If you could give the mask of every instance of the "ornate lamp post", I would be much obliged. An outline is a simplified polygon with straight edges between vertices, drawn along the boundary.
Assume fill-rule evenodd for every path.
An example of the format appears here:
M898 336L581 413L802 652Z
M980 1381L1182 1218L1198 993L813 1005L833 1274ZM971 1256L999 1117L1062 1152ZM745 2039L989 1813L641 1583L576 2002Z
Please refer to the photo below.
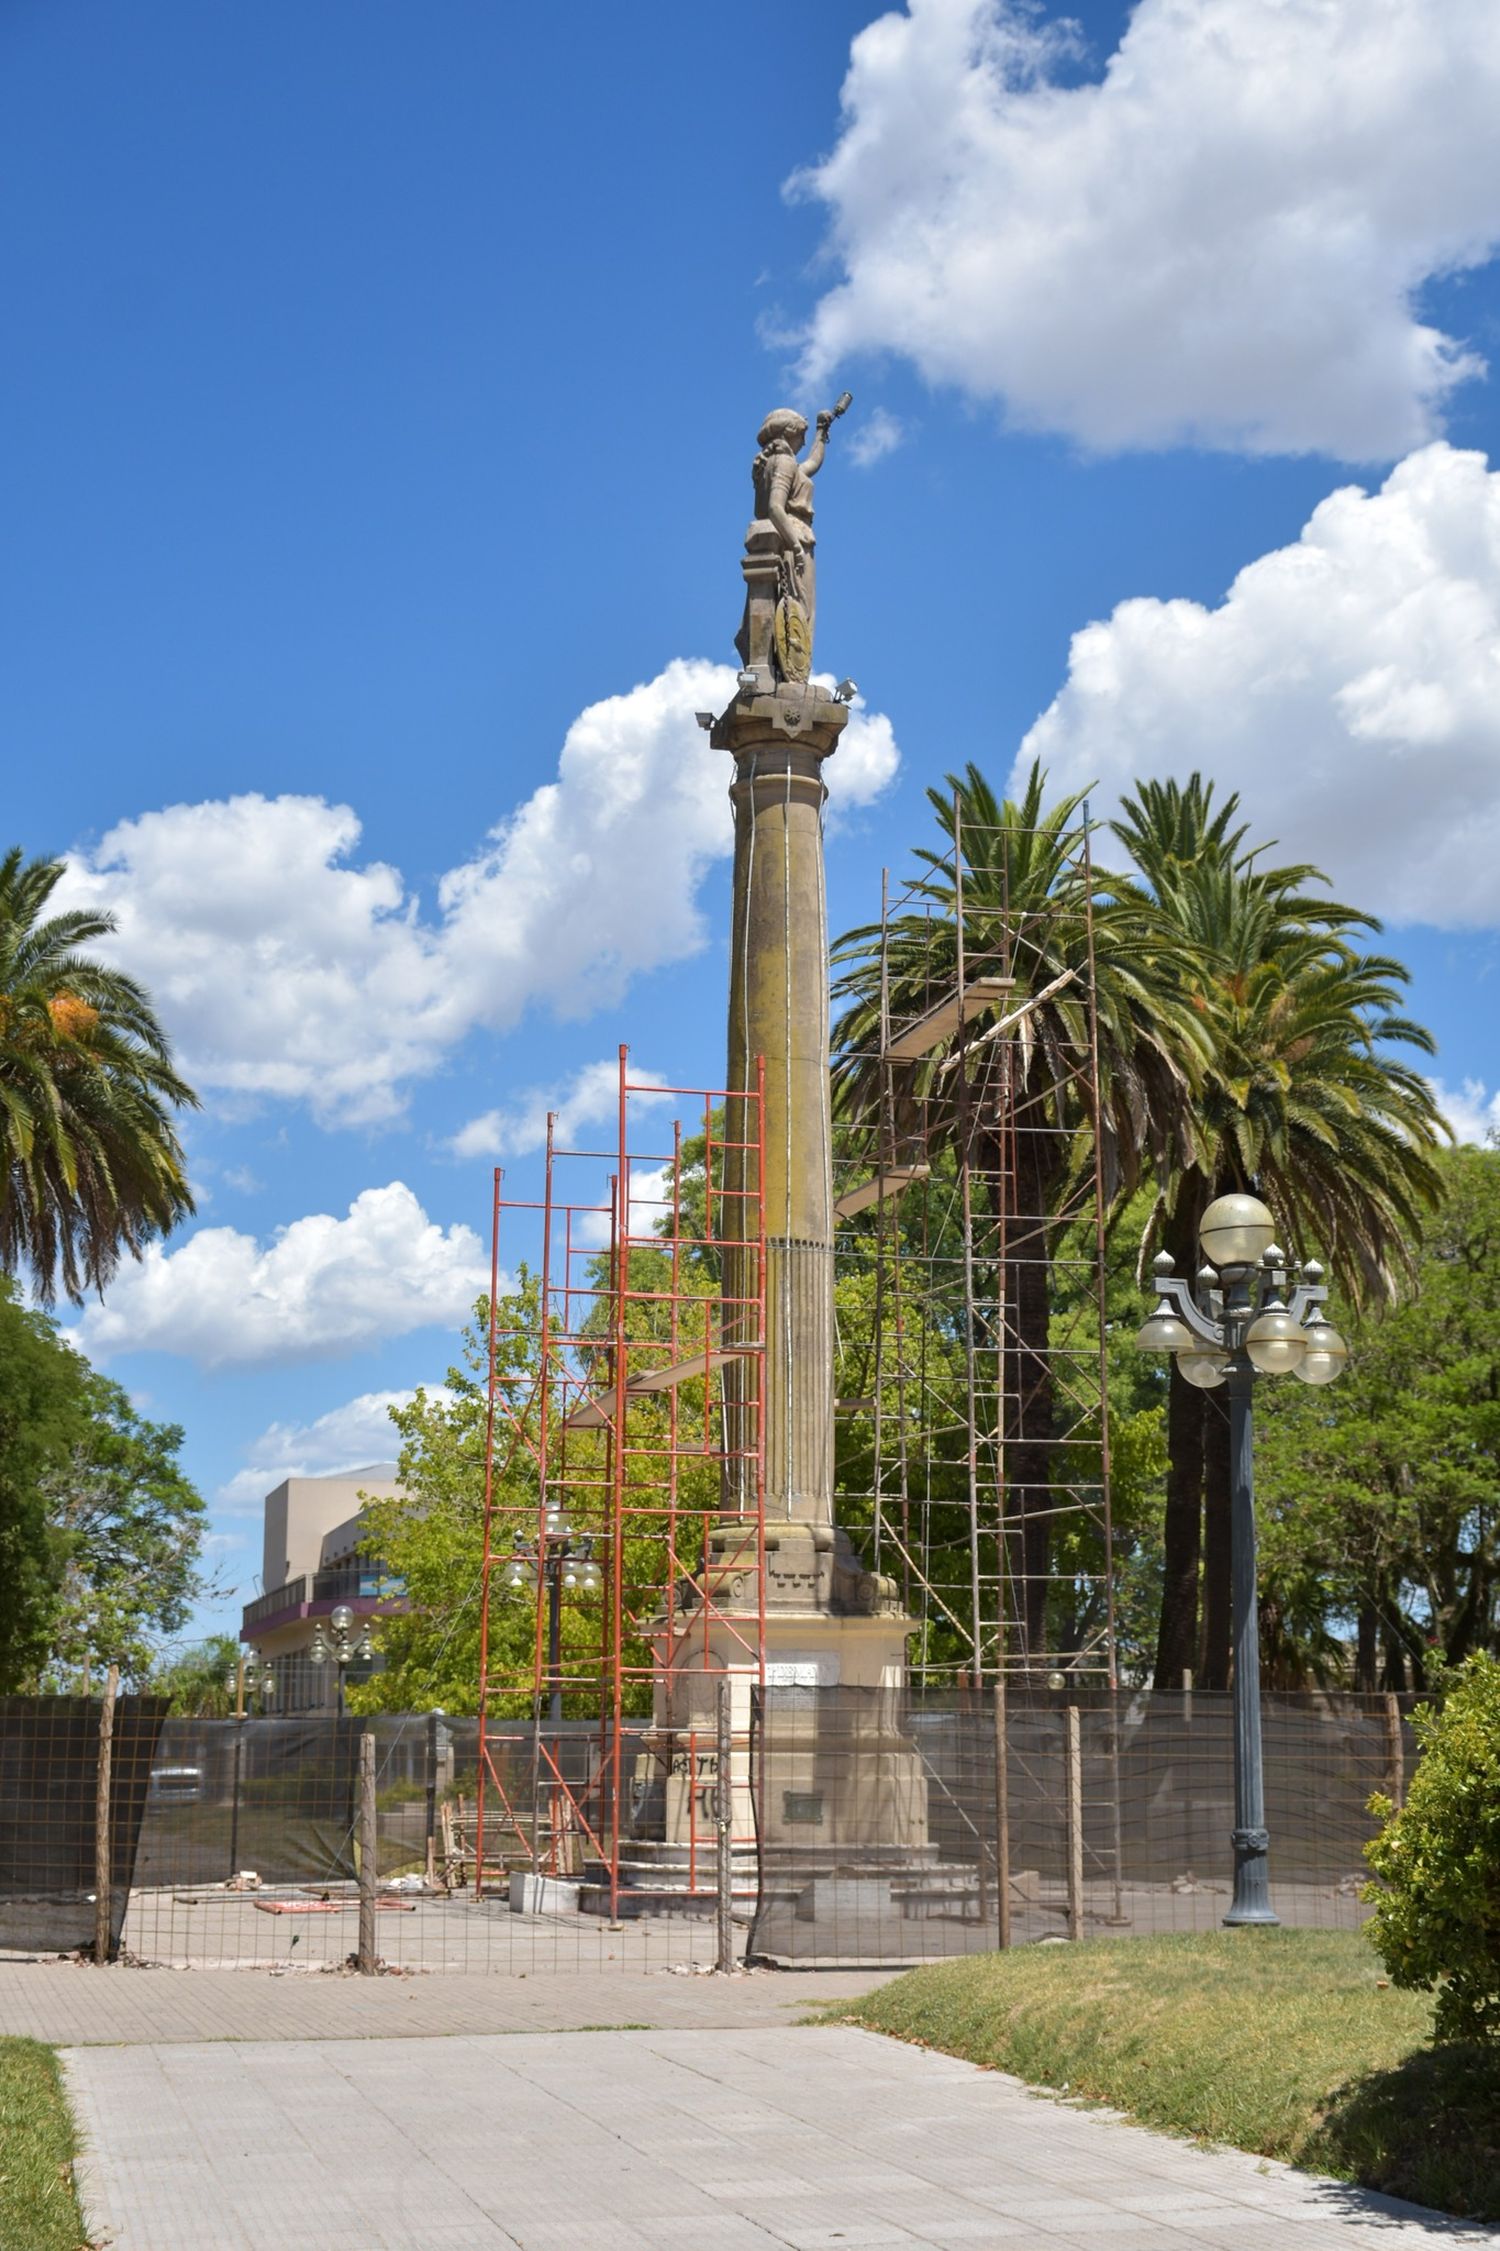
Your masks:
M320 1622L317 1626L309 1653L310 1662L321 1667L328 1662L331 1654L337 1665L337 1712L341 1718L345 1711L345 1681L348 1666L355 1661L368 1662L373 1658L374 1650L368 1621L356 1637L355 1616L349 1605L340 1602L329 1615L328 1624L332 1637L331 1645Z
M586 1534L575 1538L572 1524L560 1507L549 1505L539 1541L516 1536L513 1553L502 1574L502 1584L509 1592L535 1594L540 1580L546 1589L548 1612L547 1678L550 1688L549 1723L556 1731L562 1720L561 1613L564 1593L593 1594L603 1587L602 1571L594 1556L594 1535Z
M1153 1263L1159 1303L1134 1340L1143 1349L1170 1351L1186 1381L1205 1389L1226 1386L1229 1403L1231 1475L1231 1554L1235 1771L1234 1894L1226 1925L1276 1924L1269 1892L1261 1742L1252 1394L1255 1376L1291 1373L1308 1384L1323 1385L1339 1376L1348 1347L1319 1311L1327 1297L1320 1265L1307 1263L1288 1299L1289 1262L1274 1240L1274 1221L1266 1206L1250 1195L1231 1193L1211 1203L1199 1227L1205 1262L1192 1285L1175 1275L1172 1256L1164 1253Z

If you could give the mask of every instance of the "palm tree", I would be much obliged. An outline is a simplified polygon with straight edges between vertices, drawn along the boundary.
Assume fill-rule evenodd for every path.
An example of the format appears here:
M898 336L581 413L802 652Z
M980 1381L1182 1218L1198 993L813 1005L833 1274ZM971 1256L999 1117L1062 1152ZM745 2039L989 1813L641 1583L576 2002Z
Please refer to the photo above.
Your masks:
M1034 1665L1044 1650L1056 1423L1050 1339L1054 1246L1080 1156L1080 1128L1097 1146L1109 1198L1134 1188L1145 1156L1161 1170L1187 1159L1191 1092L1206 1033L1157 957L1153 917L1092 894L1086 871L1084 798L1079 792L1047 805L1045 773L1035 764L1019 798L1001 802L973 764L947 791L929 790L945 849L916 853L926 872L912 888L911 905L889 923L852 930L837 942L835 998L845 1005L833 1031L836 1114L855 1127L880 1126L886 1150L928 1160L945 1151L968 1157L978 1194L998 1201L1001 1176L1010 1175L1000 1267L991 1292L999 1358L1005 1482L1021 1527L1009 1567L1018 1590L1023 1652ZM940 1051L894 1065L883 1054L887 1026L917 1017L959 979L1001 969L1033 1004L1009 1042L986 1038L996 1010L980 1010ZM1090 1058L1097 1035L1100 1080L1095 1103Z
M1445 1129L1425 1078L1390 1051L1402 1045L1433 1053L1431 1036L1401 1012L1408 971L1391 957L1360 953L1354 940L1381 927L1373 917L1324 896L1325 877L1311 864L1260 867L1260 848L1247 849L1235 794L1215 809L1212 786L1195 774L1188 783L1141 783L1111 828L1130 855L1135 875L1108 879L1121 906L1158 921L1157 943L1212 1044L1212 1062L1198 1089L1192 1152L1157 1170L1158 1192L1147 1247L1159 1240L1186 1274L1198 1265L1198 1224L1210 1200L1232 1190L1252 1190L1268 1203L1291 1244L1318 1251L1354 1302L1389 1296L1442 1184L1432 1160ZM1173 1367L1168 1406L1169 1481L1164 1538L1166 1574L1155 1671L1159 1686L1174 1685L1193 1667L1205 1687L1227 1686L1229 1656L1228 1433L1222 1400L1188 1386ZM1201 1554L1203 1587L1202 1632L1197 1618Z
M61 861L30 861L14 848L0 863L0 1116L4 1169L0 1182L0 1266L12 1274L24 1266L39 1297L51 1303L60 1287L74 1302L108 1282L123 1251L138 1257L148 1242L194 1211L172 1109L196 1104L196 1097L172 1067L170 1045L144 990L133 979L81 950L116 927L108 914L79 909L42 919L64 869Z

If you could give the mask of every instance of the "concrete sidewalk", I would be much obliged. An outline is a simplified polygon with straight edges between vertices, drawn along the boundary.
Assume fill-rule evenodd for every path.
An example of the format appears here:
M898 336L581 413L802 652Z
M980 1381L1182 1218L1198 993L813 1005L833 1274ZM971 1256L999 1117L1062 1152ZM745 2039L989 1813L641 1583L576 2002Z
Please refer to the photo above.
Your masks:
M259 2251L305 2243L348 2251L760 2251L923 2246L980 2251L1402 2251L1418 2245L1500 2243L1500 2232L1467 2227L1235 2153L1210 2153L1030 2095L1015 2082L851 2028L776 2028L385 2040L73 2049L65 2062L88 2151L80 2169L87 2220L113 2251Z
M488 2034L595 2027L737 2027L795 2022L811 2003L854 1997L883 1983L892 1972L789 1973L758 1971L727 1977L627 1969L514 1977L485 1973L370 1978L334 1973L96 1968L69 1962L0 1964L0 2033L29 2036L57 2046L248 2040L267 2042Z

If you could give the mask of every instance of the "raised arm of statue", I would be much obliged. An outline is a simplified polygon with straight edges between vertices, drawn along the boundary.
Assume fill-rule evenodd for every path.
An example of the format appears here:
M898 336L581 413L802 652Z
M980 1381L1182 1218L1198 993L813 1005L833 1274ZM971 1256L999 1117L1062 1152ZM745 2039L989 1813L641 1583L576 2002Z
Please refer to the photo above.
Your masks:
M817 436L802 463L803 472L810 477L816 476L823 465L826 455L828 439L834 417L832 410L824 410L816 416Z

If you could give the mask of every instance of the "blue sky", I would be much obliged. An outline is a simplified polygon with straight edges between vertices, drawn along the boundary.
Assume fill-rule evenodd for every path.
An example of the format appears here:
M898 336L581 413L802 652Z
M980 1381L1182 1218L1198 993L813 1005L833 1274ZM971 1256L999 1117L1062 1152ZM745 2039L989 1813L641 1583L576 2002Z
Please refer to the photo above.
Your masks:
M206 1104L188 1130L200 1220L84 1317L83 1340L158 1415L182 1421L238 1607L259 1564L257 1494L288 1468L333 1469L385 1451L378 1397L442 1375L482 1251L491 1161L529 1178L527 1118L627 1040L641 1065L690 1084L720 1077L728 836L720 773L690 717L731 655L753 433L768 407L856 393L820 488L819 662L860 682L865 709L837 763L829 890L835 929L875 910L881 871L926 835L925 786L971 757L1003 784L1024 745L1108 806L1133 773L1206 769L1240 790L1254 826L1325 866L1336 891L1385 914L1465 1130L1492 1117L1500 846L1500 487L1497 450L1500 27L1488 0L1167 0L1010 14L999 0L919 0L880 19L863 4L417 9L407 0L153 0L147 8L13 0L0 19L0 294L10 317L0 372L0 694L10 838L75 860L69 890L120 912L120 957L151 980Z

